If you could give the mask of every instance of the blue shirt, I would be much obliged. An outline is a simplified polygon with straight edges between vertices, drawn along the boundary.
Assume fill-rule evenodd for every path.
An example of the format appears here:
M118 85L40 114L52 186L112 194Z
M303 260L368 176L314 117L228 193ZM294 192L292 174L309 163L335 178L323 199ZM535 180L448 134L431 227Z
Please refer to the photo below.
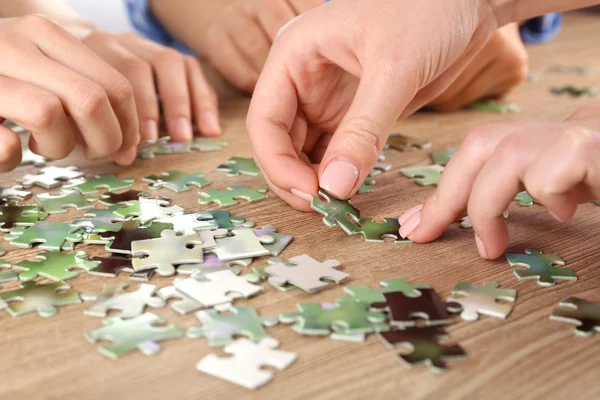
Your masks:
M173 37L162 25L155 17L150 9L149 0L125 0L130 20L135 29L142 35L147 38L166 46L172 47L186 54L194 54L194 52L184 43ZM542 43L553 39L558 33L562 25L562 14L558 13L554 13L532 19L526 22L520 27L520 31L522 38L525 43Z

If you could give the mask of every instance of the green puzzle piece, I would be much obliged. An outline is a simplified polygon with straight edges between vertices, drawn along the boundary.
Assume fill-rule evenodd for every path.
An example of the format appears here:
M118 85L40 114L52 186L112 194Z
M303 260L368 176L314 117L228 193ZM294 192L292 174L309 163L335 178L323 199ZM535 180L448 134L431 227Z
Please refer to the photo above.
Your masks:
M189 148L195 150L202 152L212 152L220 150L227 146L229 144L225 141L209 138L199 137L189 142Z
M228 177L232 177L240 175L256 176L260 175L261 172L254 160L250 158L232 157L226 163L221 165L217 167L217 171L226 172Z
M85 218L79 218L73 221L73 225L80 226L88 232L97 233L107 231L117 231L121 229L122 223L126 221L126 219L118 215L116 215L114 211L122 207L118 204L109 207L108 209L93 209L82 216Z
M576 87L572 85L567 85L560 87L554 87L550 89L553 94L560 95L567 94L573 97L580 97L585 96L590 97L594 97L597 95L597 91L595 88L587 86L580 87Z
M369 304L382 302L386 302L384 295L385 293L401 292L408 297L417 297L421 295L418 289L426 289L431 287L425 284L411 285L406 281L402 279L384 280L380 282L381 289L374 289L365 285L361 285L344 288L345 292L349 294L349 296L345 296L339 299L339 302L354 301L363 302Z
M228 187L226 191L221 191L214 189L198 193L202 198L198 200L199 204L205 205L213 202L222 207L232 206L238 204L237 199L243 199L249 201L249 202L266 199L268 197L266 188L251 188L244 186L231 186L233 187Z
M555 280L578 280L575 274L570 268L558 268L555 266L563 266L567 264L558 256L553 254L544 254L538 249L526 249L526 254L506 254L507 261L511 267L525 267L526 269L513 271L515 275L521 280L530 280L537 279L538 285L547 287L555 285Z
M373 192L373 189L368 186L370 185L374 185L376 182L373 178L369 177L368 176L360 187L359 186L358 193L360 194L369 193Z
M74 243L81 242L83 238L83 234L78 232L81 228L73 225L64 223L39 221L29 228L15 228L10 231L10 234L6 235L6 239L15 247L27 248L31 247L35 244L39 244L40 249L60 251L62 250L67 251L73 250Z
M209 220L214 220L216 225L215 228L221 228L231 230L237 227L245 227L250 228L254 226L254 222L246 221L244 217L236 216L231 216L229 211L225 210L211 210L201 212L201 214L205 214L207 215L206 219L202 218L198 219L202 221Z
M593 336L595 332L600 332L600 303L596 303L575 297L570 297L560 302L558 307L553 310L550 319L576 325L575 332L577 335L587 337Z
M515 198L515 201L519 201L520 206L524 206L528 207L532 205L537 202L526 192L525 191L518 193Z
M324 215L323 222L330 227L340 226L347 234L352 235L357 226L349 219L351 218L356 221L360 219L360 211L355 208L350 204L350 200L340 200L331 195L323 190L318 191L319 196L312 197L311 208ZM320 196L325 199L325 201L321 200Z
M70 286L63 282L54 282L50 284L40 285L34 281L28 281L22 283L17 290L0 293L0 302L9 303L6 307L10 314L15 317L31 312L36 311L43 317L52 317L57 313L56 306L81 303L81 300L77 292L69 290Z
M187 174L180 171L172 170L170 171L162 172L161 175L153 175L143 178L143 181L150 183L149 187L152 189L157 189L164 188L169 189L175 192L180 192L189 191L191 185L197 186L199 188L210 184L212 182L204 178L204 174L198 173Z
M0 269L7 269L7 271L0 272L0 283L6 282L13 281L18 279L18 276L14 270L12 270L12 265L4 260L0 258ZM5 251L2 249L0 249L0 257L5 255Z
M404 168L399 171L407 177L412 178L416 178L415 181L418 184L422 186L428 186L432 185L437 186L439 183L444 167L437 165L430 165L430 166L411 168Z
M93 179L74 185L65 185L64 188L68 189L72 189L77 191L84 195L88 194L97 193L101 188L113 191L124 189L131 187L136 180L132 178L127 178L119 179L114 174L98 175Z
M518 113L521 111L519 106L513 103L503 102L491 99L477 101L469 105L468 104L468 108L477 110L481 111L485 111L504 114L505 113Z
M38 206L32 205L24 205L22 206L11 204L3 206L0 206L0 231L7 232L17 226L31 226L40 220L45 219L48 214L40 209Z
M87 209L92 207L91 203L97 200L96 198L87 197L76 191L71 191L69 192L65 192L59 195L54 196L47 193L43 193L35 196L35 198L38 203L48 214L62 214L67 212L67 207L79 210Z
M69 254L58 252L48 252L36 255L36 258L41 261L23 261L13 266L14 269L22 271L19 275L20 280L30 280L39 276L56 281L62 281L76 277L78 273L71 271L71 269L78 268L88 271L97 266L98 262L91 261L87 260L87 252L79 251L75 253Z
M293 328L296 332L307 335L329 335L332 331L344 334L365 333L388 330L388 326L384 323L387 318L383 312L368 311L368 303L346 301L338 304L333 308L328 308L324 309L320 303L296 304L300 312L284 313L279 316L280 323L295 323Z
M103 345L99 347L100 353L112 359L117 359L122 356L137 349L146 355L152 355L157 354L160 350L160 345L155 342L176 338L183 336L183 331L179 328L173 325L156 327L155 324L164 324L165 320L152 313L145 313L140 316L130 319L124 320L118 317L108 317L103 320L104 326L100 328L85 332L86 339L93 343L99 340L111 340L113 343L109 345Z
M263 326L275 326L278 322L277 318L273 317L260 317L255 309L251 307L231 307L232 315L227 315L214 310L198 311L195 316L202 322L203 326L190 328L187 333L188 337L192 338L207 337L210 346L224 346L234 341L234 335L243 335L256 342L270 337Z
M445 150L437 151L432 151L431 153L431 157L434 163L441 166L446 166L450 160L454 155L456 153L456 149L454 148L446 148Z
M413 243L409 240L401 239L399 233L400 225L397 218L384 218L382 222L377 222L372 219L374 218L362 218L356 221L357 227L352 231L352 235L363 235L366 242L377 243L383 243L385 238L390 238L395 240L395 243Z

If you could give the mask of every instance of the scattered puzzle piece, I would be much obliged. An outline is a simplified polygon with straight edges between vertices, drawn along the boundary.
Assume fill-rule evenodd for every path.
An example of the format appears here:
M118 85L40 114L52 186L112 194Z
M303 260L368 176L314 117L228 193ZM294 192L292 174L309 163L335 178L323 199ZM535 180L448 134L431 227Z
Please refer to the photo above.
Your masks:
M25 145L22 148L22 156L20 164L21 166L26 165L33 165L37 167L41 167L45 166L48 160L44 157L34 153Z
M135 190L128 190L128 191L121 193L105 192L100 195L100 203L107 205L125 204L131 201L139 201L140 197L149 197L150 195L148 192L144 192ZM170 200L164 197L158 197L163 200L168 201Z
M160 345L156 342L180 337L183 336L183 331L174 325L164 326L157 326L155 325L165 323L165 320L151 313L145 313L138 317L126 320L116 317L105 318L103 322L104 326L100 328L85 332L86 339L92 343L102 340L111 340L113 344L100 346L99 349L100 353L112 359L117 359L122 356L137 349L146 355L156 355L160 350Z
M166 302L171 299L177 299L179 300L171 303L171 308L175 311L182 315L188 314L188 313L196 311L205 307L203 304L197 301L192 298L181 292L174 286L167 286L169 287L164 287L158 290L157 295Z
M70 286L63 282L54 282L49 284L41 285L34 281L28 281L20 284L20 289L0 293L0 302L6 302L6 308L14 318L27 313L37 311L41 317L52 317L57 313L56 306L81 303L78 293L70 290Z
M391 134L388 139L385 148L387 148L402 152L410 152L425 149L431 147L431 142L424 141L406 136L399 134Z
M546 287L553 286L556 280L578 280L575 274L570 268L561 268L557 267L567 265L559 256L552 254L544 254L538 249L526 249L526 254L506 254L507 261L511 267L523 267L526 269L516 269L513 271L519 280L537 280L538 285Z
M96 193L101 189L105 189L109 191L115 191L130 188L136 180L132 178L127 178L119 179L113 174L98 175L93 179L89 180L73 185L66 185L63 187L70 189L75 190L84 195Z
M0 199L11 200L24 200L30 197L33 194L30 192L24 191L22 186L17 185L9 188L0 187Z
M371 308L389 311L391 324L403 328L414 326L416 325L416 318L424 319L427 325L443 325L451 323L452 319L450 315L446 310L450 308L455 309L461 306L455 303L445 303L439 296L434 289L425 289L419 289L420 296L414 297L407 297L401 292L382 293L386 300L385 303L375 303L371 304Z
M133 241L152 239L161 237L162 231L172 228L172 225L162 223L154 222L149 225L140 225L138 221L125 221L119 231L115 232L102 232L97 235L107 242L106 246L107 252L116 253L131 254L131 245Z
M203 243L197 234L189 235L177 235L173 230L163 230L160 238L156 238L131 242L132 261L133 271L138 272L151 269L155 269L158 274L162 276L170 276L175 274L175 269L174 264L179 264L198 263L203 261Z
M175 232L187 235L191 235L203 230L213 230L218 228L217 221L213 220L211 214L204 212L198 212L194 213L190 212L177 212L166 217L154 220L156 222L172 224Z
M374 289L368 286L364 285L349 287L345 287L343 290L351 296L345 296L339 299L339 302L352 301L364 302L370 305L374 303L381 303L386 301L384 294L388 293L399 292L408 297L419 297L421 294L420 289L430 289L429 285L420 284L412 286L406 281L402 279L384 280L380 282L381 289Z
M595 332L600 332L600 303L596 303L575 297L570 297L558 303L560 304L553 311L549 319L557 321L564 322L576 325L575 331L576 335L588 337L593 336Z
M456 149L454 148L446 148L445 150L437 151L432 151L430 155L434 163L441 166L446 166L450 160L454 155L456 153Z
M452 359L458 359L465 358L466 354L460 346L456 345L442 345L437 342L446 338L448 335L440 327L414 327L403 330L393 331L378 333L378 337L385 346L392 349L400 346L409 348L410 354L400 354L399 359L408 369L416 365L425 364L431 372L438 373L444 372L447 368L446 361Z
M482 285L475 285L463 282L458 283L452 291L453 297L448 298L448 302L457 303L461 307L451 311L461 312L460 316L463 320L472 321L479 319L480 314L502 319L505 319L510 313L517 296L516 290L510 289L500 289L498 283L493 281L487 281Z
M180 278L173 281L175 287L180 291L209 308L210 307L231 302L234 298L243 297L247 298L257 294L262 291L262 287L249 283L244 277L239 277L230 271L220 271L205 275L193 275L189 278L183 279Z
M125 219L122 217L115 214L114 210L118 208L118 205L114 206L114 205L106 209L99 209L95 208L85 213L82 218L75 219L72 224L86 230L86 232L96 233L108 231L115 232L120 230Z
M296 355L292 353L275 350L278 346L278 342L274 339L268 338L256 343L246 339L240 339L226 346L224 350L227 354L231 354L232 357L223 358L210 354L203 358L196 366L198 370L205 373L244 387L248 389L255 389L263 385L272 379L273 373L267 370L262 369L263 366L269 366L277 369L281 371L290 366L296 360Z
M369 177L373 177L378 175L384 172L389 172L392 168L393 167L389 164L378 161L372 169L369 174Z
M73 250L74 244L83 240L83 234L79 232L80 228L74 225L55 222L49 222L39 221L29 228L13 228L5 238L15 247L28 248L38 243L40 249L60 251L68 251Z
M271 236L265 235L258 237L253 230L243 229L233 229L230 236L222 238L216 239L216 247L211 250L221 261L229 261L269 255L271 253L262 244L271 244L275 243L275 239Z
M117 277L119 273L124 272L129 273L129 279L135 281L149 282L154 274L154 270L150 270L137 272L134 272L131 263L131 259L132 258L114 255L109 256L111 257L100 257L94 256L89 259L97 264L95 267L88 271L89 274L113 278Z
M580 87L576 87L572 85L566 85L561 87L552 87L550 90L552 94L559 95L567 94L573 97L584 97L582 96L590 97L594 97L598 94L596 88L587 86Z
M519 113L521 110L517 104L499 101L491 99L484 100L480 100L470 104L468 108L476 110L483 111L498 113L502 114L509 113Z
M269 236L274 239L274 243L262 243L263 247L268 250L271 256L277 257L290 244L293 239L293 236L285 234L281 234L276 232L276 228L272 226L265 226L260 229L251 229L257 237ZM248 228L241 227L236 230L246 229Z
M212 152L217 151L222 149L228 145L226 141L203 137L198 137L193 140L189 142L188 141L190 150L196 150L202 152Z
M215 203L221 207L226 207L238 204L237 200L242 199L251 202L269 198L268 197L266 188L251 188L244 186L233 186L227 188L227 191L221 191L214 189L198 193L202 198L198 200L200 204L204 205L206 204Z
M358 193L361 194L369 193L373 192L373 189L368 185L374 185L376 182L373 178L369 177L368 176L360 187L359 186Z
M350 216L355 221L360 219L360 211L355 208L350 204L350 200L340 200L321 189L318 193L318 196L313 197L311 203L311 208L324 215L323 222L330 227L340 226L347 234L351 235L357 226L350 220Z
M92 207L91 203L97 200L96 198L85 197L77 191L69 191L56 196L45 193L40 194L35 196L35 199L47 214L62 214L67 212L66 208L72 208L79 210L87 209Z
M191 338L207 337L210 346L223 346L233 342L235 335L243 335L248 337L252 341L257 342L270 337L263 326L273 326L278 324L277 318L273 317L259 317L256 309L249 307L230 307L231 315L226 314L213 310L200 311L196 313L196 317L202 322L203 327L193 327L188 330L187 336Z
M48 214L40 209L38 206L32 205L23 205L21 206L13 204L7 204L9 205L0 206L0 232L8 232L15 227L20 226L32 226L40 220L45 219Z
M109 310L120 310L118 317L122 319L127 319L137 317L142 315L146 306L155 308L164 306L166 301L154 295L157 289L155 285L141 284L138 290L131 292L126 292L127 284L120 283L114 284L105 284L100 293L92 293L82 294L81 298L86 301L95 301L93 305L84 311L85 315L96 317L107 317Z
M240 175L257 176L261 174L260 169L252 158L232 157L226 163L221 165L217 167L217 171L226 172L228 177L232 177Z
M202 221L210 221L216 224L215 228L222 228L226 229L231 230L237 227L245 227L250 228L254 226L254 223L250 221L245 221L244 217L234 216L230 215L229 211L225 210L214 210L210 211L206 211L199 213L206 216L200 217L199 220Z
M70 254L58 252L47 252L36 255L36 258L40 261L21 261L13 266L14 270L24 271L19 274L20 280L30 280L39 276L56 281L64 281L78 276L77 272L71 270L77 268L89 271L96 266L96 263L87 259L87 253L80 251Z
M176 205L172 206L168 206L169 202L165 200L159 199L148 199L143 197L139 199L140 213L138 219L141 223L146 223L153 220L167 217L177 212L182 212L185 210L181 207Z
M430 166L411 168L404 168L399 171L407 177L412 178L416 178L415 181L418 184L422 186L428 186L432 185L437 186L439 183L444 167L437 165L430 165Z
M23 188L28 188L35 185L43 187L47 189L58 186L65 181L80 177L84 174L75 166L63 167L65 168L50 166L41 169L37 174L28 174L22 177L21 181Z
M0 274L0 283L8 282L11 281L18 280L18 276L16 272L12 269L12 265L4 260L0 258L0 270L5 269L7 270L5 271L1 271ZM5 251L2 249L0 249L0 257L5 255ZM0 308L1 310L2 306L0 303Z
M160 176L153 175L143 178L143 181L150 183L149 187L152 189L157 189L164 188L169 189L175 192L182 192L191 190L192 185L200 188L211 183L212 182L204 178L204 174L198 173L187 174L181 171L171 170L172 171L162 172Z
M234 260L226 262L221 261L215 254L205 254L202 263L181 265L177 267L177 274L183 274L190 275L197 273L202 275L223 270L227 270L232 272L237 275L241 272L238 268L233 267L233 265L238 265L244 267L248 267L252 262L252 258L246 259Z
M309 293L314 292L326 287L330 284L324 280L334 281L338 284L348 278L349 274L334 269L339 266L340 262L336 260L327 260L323 262L318 261L306 254L290 258L287 264L283 262L267 266L264 271L269 275L268 281L272 285L276 287L282 286L286 284L291 284Z
M267 260L267 265L256 266L252 268L253 273L257 276L257 281L261 281L269 279L269 274L265 271L268 266L273 264L284 263L284 260L278 257L273 257ZM275 286L276 289L283 292L297 288L293 285L288 283L280 286Z

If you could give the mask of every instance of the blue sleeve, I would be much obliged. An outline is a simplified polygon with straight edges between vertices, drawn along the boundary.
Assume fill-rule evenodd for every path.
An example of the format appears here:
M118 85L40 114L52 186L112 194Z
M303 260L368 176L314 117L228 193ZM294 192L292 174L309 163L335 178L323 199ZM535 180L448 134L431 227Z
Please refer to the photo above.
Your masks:
M520 30L521 36L524 42L530 44L543 43L554 39L560 30L563 22L562 14L558 13L552 13L529 20L522 25L521 24Z
M172 36L155 17L150 9L149 0L125 0L130 21L138 33L148 39L166 46L174 48L186 54L194 54L194 52L186 45Z

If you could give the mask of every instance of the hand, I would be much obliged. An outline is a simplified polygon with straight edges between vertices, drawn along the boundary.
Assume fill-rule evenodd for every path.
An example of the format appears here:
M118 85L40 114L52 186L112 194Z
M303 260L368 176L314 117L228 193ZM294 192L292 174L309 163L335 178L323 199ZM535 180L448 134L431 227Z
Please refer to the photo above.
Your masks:
M139 137L139 129L132 86L126 78L107 64L72 35L46 18L36 15L31 15L23 17L0 19L0 52L2 59L0 66L0 119L9 119L31 131L29 146L34 152L50 159L66 158L78 141L82 142L85 157L93 159L113 156L120 165L128 165L135 159ZM21 146L18 136L6 128L0 126L0 171L7 171L18 165L21 155Z
M528 55L520 36L518 24L514 23L505 26L497 30L489 41L453 83L440 95L428 104L430 108L445 112L457 110L479 99L503 96L526 79Z
M168 1L155 0L151 2L154 15L172 32L198 53L206 56L225 78L241 90L249 92L253 90L273 42L279 30L294 17L322 4L325 0L197 0L176 0Z
M96 30L92 30L80 36L84 43L129 80L133 88L142 140L154 140L159 138L159 114L158 93L162 102L163 114L169 135L176 141L187 141L193 139L192 117L201 133L211 137L221 134L219 119L217 96L204 77L199 62L193 57L181 54L177 51L147 40L134 33L112 34Z
M567 221L573 216L579 203L600 199L600 104L584 107L563 122L533 121L500 123L480 126L471 130L444 171L439 185L434 195L421 206L414 207L401 216L401 236L407 237L416 242L428 242L439 237L447 227L458 219L468 214L472 222L478 249L482 257L492 259L501 256L509 244L509 235L503 215L519 191L525 190L540 203L545 206L550 214L559 221Z
M309 210L309 202L320 186L342 200L354 194L371 170L384 146L391 127L401 115L408 115L438 96L454 80L494 33L498 25L493 10L485 0L448 1L444 0L409 1L385 0L334 0L298 17L284 28L275 42L258 83L250 107L247 124L256 159L271 187L278 195L297 209Z

